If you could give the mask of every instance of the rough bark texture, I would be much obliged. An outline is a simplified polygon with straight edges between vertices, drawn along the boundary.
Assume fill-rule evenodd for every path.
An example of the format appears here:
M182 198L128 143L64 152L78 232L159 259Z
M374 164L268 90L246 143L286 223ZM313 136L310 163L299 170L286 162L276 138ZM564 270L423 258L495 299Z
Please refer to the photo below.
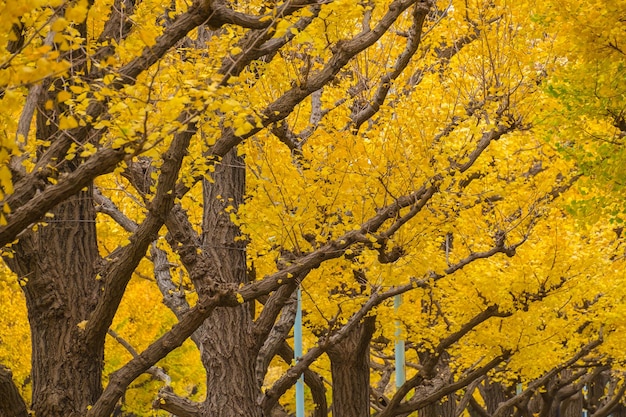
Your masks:
M456 407L456 400L447 398L443 400L436 403L430 404L422 409L418 410L418 417L455 417Z
M83 334L79 324L86 319L94 307L98 290L98 283L95 279L98 253L95 226L95 214L91 187L57 206L52 212L55 216L47 220L48 226L39 226L36 232L29 232L21 239L14 259L8 262L23 284L27 305L32 341L32 372L33 400L32 409L38 417L55 416L78 416L83 414L89 405L96 401L101 392L101 384L104 343L99 343L96 349L86 349Z
M582 415L583 405L583 399L582 392L565 400L557 405L560 408L559 413L554 415L560 417L577 417Z
M255 356L252 351L253 341L251 332L252 318L248 305L232 308L218 308L202 325L202 360L207 373L207 396L204 406L204 415L209 416L235 417L244 416L261 416L256 400L261 393L255 377ZM204 210L202 243L203 249L210 253L221 274L215 279L225 283L241 284L247 282L246 273L245 244L235 239L240 235L239 229L231 222L228 207L236 209L242 201L245 185L245 170L243 159L237 155L237 149L232 149L222 160L213 175L214 183L204 182Z
M370 403L369 399L370 385L369 352L369 344L375 328L375 317L371 316L365 318L348 336L327 351L331 362L332 382L333 386L332 391L332 416L337 417L366 417L370 415Z
M450 367L450 357L446 351L438 357L433 356L428 352L424 352L419 361L425 364L426 372L430 377L427 383L423 385L427 392L437 388L453 384L455 382L453 373ZM418 417L455 417L457 400L456 394L452 393L437 401L429 404L418 410ZM419 398L424 395L421 389L417 388L414 395L415 398ZM434 365L431 368L426 364L430 362ZM432 360L436 360L436 362L431 362Z
M12 374L10 370L2 365L0 365L0 393L3 393L0 396L0 417L28 417L27 407L16 386L12 378Z
M510 398L507 394L504 386L500 383L491 381L488 377L483 384L479 385L478 389L485 402L486 411L490 414L493 414L498 409L499 405ZM508 416L513 414L513 409L511 406L511 409L506 411L504 415Z

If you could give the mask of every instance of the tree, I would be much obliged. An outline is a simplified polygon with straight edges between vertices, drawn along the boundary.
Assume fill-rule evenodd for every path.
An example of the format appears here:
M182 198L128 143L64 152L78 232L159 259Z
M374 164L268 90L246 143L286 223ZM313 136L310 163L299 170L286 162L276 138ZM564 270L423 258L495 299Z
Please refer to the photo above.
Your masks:
M110 1L7 2L1 54L3 129L0 178L3 194L0 236L4 258L24 291L32 344L32 411L38 416L105 416L115 412L129 386L146 371L168 381L156 364L190 338L197 349L206 375L206 397L197 403L166 386L153 405L181 416L258 416L281 412L280 399L303 373L319 416L328 414L323 380L332 378L332 407L337 416L368 415L371 384L378 383L378 416L395 416L418 410L426 415L444 407L459 414L472 403L473 392L488 374L524 376L530 383L524 396L507 399L492 413L499 416L584 359L593 358L603 341L598 322L582 326L590 281L609 261L581 248L611 240L603 230L581 235L554 201L569 190L575 177L573 167L531 131L542 74L535 66L549 55L551 40L538 38L526 3L399 0L360 3L299 0L282 3ZM107 334L127 343L111 328L125 295L132 294L132 277L146 276L175 317L175 324L152 337L139 353L127 346L133 357L105 376ZM395 321L401 319L411 356L420 365L396 391L390 392L388 362ZM288 340L294 313L293 293L298 285L305 291L304 308L309 349L295 364ZM23 401L4 366L1 371L2 409L27 415ZM549 329L551 357L524 371ZM379 357L380 380L372 379L370 353ZM388 300L404 293L404 306L395 313ZM289 366L272 381L267 370ZM271 362L278 355L289 365Z
M539 12L539 18L546 25L557 25L567 32L575 27L580 35L568 40L563 36L555 36L555 47L561 51L557 59L545 66L547 77L545 85L546 92L541 105L550 116L541 121L548 136L566 157L576 160L581 172L585 174L581 181L586 190L585 195L571 205L570 210L581 215L593 218L600 214L620 224L624 222L623 193L623 142L626 130L625 116L626 110L624 83L626 56L623 26L625 17L623 2L590 1L586 2L564 2L561 8L548 7ZM592 191L599 183L603 191L599 193ZM574 23L581 18L585 22L580 25ZM554 130L559 130L562 134L554 135Z

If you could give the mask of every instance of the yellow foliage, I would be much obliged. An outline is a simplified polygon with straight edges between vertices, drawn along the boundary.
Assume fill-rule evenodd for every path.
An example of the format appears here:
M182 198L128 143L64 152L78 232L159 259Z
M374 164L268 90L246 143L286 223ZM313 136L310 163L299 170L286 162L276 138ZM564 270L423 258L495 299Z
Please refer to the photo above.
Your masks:
M416 288L406 293L401 308L384 301L370 313L377 316L377 337L393 342L399 321L403 337L416 348L409 355L414 362L487 308L496 306L502 314L477 326L449 350L454 371L462 372L506 350L514 353L501 377L531 381L568 358L603 329L607 339L598 351L615 358L623 351L624 310L623 259L615 230L601 219L605 212L623 214L618 197L600 211L576 218L576 205L588 193L605 203L604 190L589 182L576 191L567 181L601 151L603 187L621 197L625 163L589 137L616 138L620 133L605 112L623 105L623 87L613 80L624 73L623 59L607 60L603 54L626 43L621 26L625 0L510 2L502 0L437 2L424 24L419 47L400 74L393 74L412 40L413 8L401 15L372 46L343 63L336 63L355 36L370 33L392 4L389 0L324 2L318 9L305 7L284 17L262 1L231 2L237 12L258 14L268 46L285 39L285 45L272 56L257 57L240 71L223 70L264 45L251 45L247 28L225 23L218 31L200 26L161 53L158 49L169 26L180 24L191 2L144 0L131 12L128 34L118 39L99 39L114 1L6 0L0 6L0 201L15 192L10 162L18 162L26 173L46 169L43 187L64 182L56 164L63 162L74 168L97 157L103 149L123 150L124 159L93 182L131 224L144 222L152 204L174 138L193 133L178 179L176 203L185 211L195 232L201 232L205 219L202 180L211 183L220 160L216 145L237 143L247 174L244 204L225 201L222 220L240 228L250 269L259 280L302 256L330 245L338 252L308 272L302 283L306 347L314 346L320 334L347 323L372 295L413 282ZM176 317L162 304L149 257L138 264L110 329L141 352L176 323ZM23 383L29 372L28 331L20 285L7 273L1 274L0 337L21 341L14 348L0 343L0 362L13 363L16 381ZM204 375L197 348L189 341L158 364L168 370L175 391L199 399L204 396ZM119 247L132 247L132 232L102 213L95 220L102 263L113 262ZM192 306L197 298L177 246L170 247L163 227L156 238L157 246L168 254L169 269ZM144 376L129 388L125 408L144 415L159 383ZM131 353L111 337L106 344L105 378L133 358ZM42 86L38 120L19 127L22 111L37 86ZM368 220L421 189L424 193L370 230L363 226ZM69 143L44 166L38 166L39 156L58 145L36 131L56 130ZM130 185L127 168L145 168L143 188ZM270 385L288 368L274 360L265 382ZM274 106L277 99L302 93L307 98L287 106ZM18 23L29 41L12 51L5 46L17 40ZM313 366L330 379L328 358L322 358ZM2 205L0 226L9 221L12 207ZM335 74L321 85L309 85L327 71ZM566 122L559 114L573 107L577 117ZM373 109L374 115L356 124L357 117ZM134 71L159 52L158 61ZM312 18L310 25L296 27L301 18ZM82 320L78 329L89 329L90 321ZM27 227L45 227L37 218ZM390 356L392 342L380 349ZM80 129L90 133L77 141ZM486 256L495 246L501 253ZM396 259L384 259L396 249Z

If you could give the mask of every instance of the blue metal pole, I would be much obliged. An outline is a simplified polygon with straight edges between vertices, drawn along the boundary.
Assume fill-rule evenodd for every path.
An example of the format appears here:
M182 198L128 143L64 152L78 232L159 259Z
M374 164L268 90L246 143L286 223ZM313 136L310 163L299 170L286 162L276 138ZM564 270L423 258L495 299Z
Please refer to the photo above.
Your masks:
M405 367L405 343L401 336L402 336L401 320L396 320L395 337L395 364L396 372L395 383L397 388L403 385L406 380ZM402 303L402 295L400 294L394 297L394 308L397 313Z
M302 328L302 307L301 290L298 286L297 293L297 308L294 326L294 351L295 361L298 362L303 355ZM304 380L302 374L296 383L296 417L305 417L304 398Z

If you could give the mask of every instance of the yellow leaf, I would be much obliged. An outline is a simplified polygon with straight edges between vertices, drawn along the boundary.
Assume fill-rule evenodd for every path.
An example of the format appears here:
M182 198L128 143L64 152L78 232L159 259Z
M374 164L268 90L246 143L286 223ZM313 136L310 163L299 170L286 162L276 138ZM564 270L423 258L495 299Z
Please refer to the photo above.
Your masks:
M55 32L60 32L64 30L67 26L69 23L65 18L61 17L59 17L59 18L55 20L53 24L51 26L51 30Z
M111 84L115 79L115 75L113 74L108 74L104 76L103 79L104 84L107 85Z
M57 101L60 103L62 103L72 98L72 94L70 92L63 90L57 94Z
M59 129L64 130L72 129L78 127L78 122L73 116L69 115L70 116L61 116L60 118L59 125Z
M139 31L139 36L143 43L149 47L155 46L156 42L156 34L152 32L145 29L143 29Z
M254 127L254 126L247 121L236 127L235 131L235 135L240 136L244 135L250 132Z
M88 11L88 0L80 0L72 6L68 7L65 14L65 18L71 22L80 23L84 21L87 15Z

